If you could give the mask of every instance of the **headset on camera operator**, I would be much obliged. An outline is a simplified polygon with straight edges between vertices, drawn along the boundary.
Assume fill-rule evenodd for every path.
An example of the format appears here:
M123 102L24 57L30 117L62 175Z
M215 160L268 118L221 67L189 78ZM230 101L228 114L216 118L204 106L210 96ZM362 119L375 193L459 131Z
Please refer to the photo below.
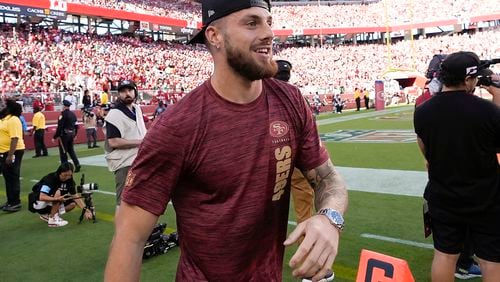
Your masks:
M30 211L40 214L40 219L47 222L49 227L61 227L66 225L69 223L60 217L63 213L71 211L77 206L82 209L85 209L85 204L78 196L73 178L74 167L72 163L66 162L60 165L56 172L49 173L33 186L32 192L29 196L29 207ZM94 216L90 210L85 210L85 218L89 220Z

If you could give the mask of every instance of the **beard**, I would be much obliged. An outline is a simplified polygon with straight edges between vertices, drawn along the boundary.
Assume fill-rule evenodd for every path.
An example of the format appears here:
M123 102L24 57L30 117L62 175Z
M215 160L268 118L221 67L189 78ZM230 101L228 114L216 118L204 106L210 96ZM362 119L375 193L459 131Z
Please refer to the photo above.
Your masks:
M131 96L127 96L124 98L120 98L121 102L124 104L128 106L132 104L134 102L134 98L130 97Z
M226 53L227 61L230 67L237 73L250 81L254 81L266 78L271 78L277 73L278 69L277 63L273 60L271 60L262 65L257 63L250 55L245 55L242 51L237 49L233 47L229 41L225 38Z

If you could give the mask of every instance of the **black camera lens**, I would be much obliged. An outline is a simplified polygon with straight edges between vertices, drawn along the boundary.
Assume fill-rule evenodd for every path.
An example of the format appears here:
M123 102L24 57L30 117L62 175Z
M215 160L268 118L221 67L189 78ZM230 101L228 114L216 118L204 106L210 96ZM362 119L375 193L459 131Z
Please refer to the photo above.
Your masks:
M480 76L479 78L478 76L478 81L477 86L491 86L493 83L491 76Z

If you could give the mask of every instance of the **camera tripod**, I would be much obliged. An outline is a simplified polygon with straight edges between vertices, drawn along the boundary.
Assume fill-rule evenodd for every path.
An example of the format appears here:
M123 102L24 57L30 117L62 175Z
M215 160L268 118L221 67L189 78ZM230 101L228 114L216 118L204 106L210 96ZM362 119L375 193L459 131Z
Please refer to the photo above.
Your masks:
M84 198L85 207L83 208L79 219L79 223L81 223L84 217L86 211L89 210L92 214L93 223L96 223L95 209L93 204L92 197L92 193L82 193L82 197Z

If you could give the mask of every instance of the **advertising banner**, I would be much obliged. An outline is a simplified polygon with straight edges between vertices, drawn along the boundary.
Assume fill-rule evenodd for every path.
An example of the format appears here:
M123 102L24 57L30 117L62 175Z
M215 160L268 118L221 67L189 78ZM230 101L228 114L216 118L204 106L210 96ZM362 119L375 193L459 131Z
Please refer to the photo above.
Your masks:
M375 107L377 111L380 110L384 110L385 108L384 86L384 81L380 80L376 80L375 83Z
M23 6L8 4L0 3L0 13L19 14L29 16L46 17L55 19L62 20L66 19L67 15L66 11L59 10L55 10L46 8L42 8Z

